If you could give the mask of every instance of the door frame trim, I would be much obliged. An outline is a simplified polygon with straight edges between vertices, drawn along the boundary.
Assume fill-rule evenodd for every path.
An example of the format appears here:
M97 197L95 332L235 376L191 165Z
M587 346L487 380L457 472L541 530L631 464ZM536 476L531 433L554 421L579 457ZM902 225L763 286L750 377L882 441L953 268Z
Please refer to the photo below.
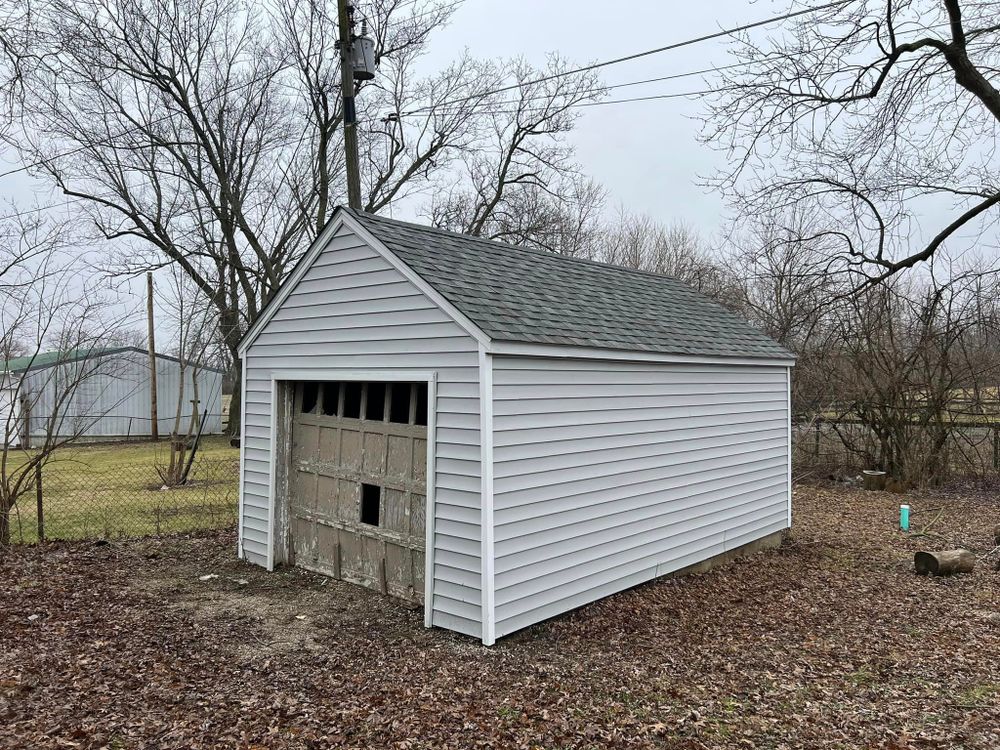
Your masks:
M305 381L333 381L426 382L428 390L425 531L425 561L424 626L432 627L434 567L435 472L437 413L437 371L396 368L370 369L320 368L277 370L271 371L270 458L269 497L269 521L267 567L273 571L275 559L275 538L278 527L279 500L286 503L287 497L278 498L277 477L278 460L288 460L288 451L282 456L278 455L279 412L277 398L284 391L283 384Z

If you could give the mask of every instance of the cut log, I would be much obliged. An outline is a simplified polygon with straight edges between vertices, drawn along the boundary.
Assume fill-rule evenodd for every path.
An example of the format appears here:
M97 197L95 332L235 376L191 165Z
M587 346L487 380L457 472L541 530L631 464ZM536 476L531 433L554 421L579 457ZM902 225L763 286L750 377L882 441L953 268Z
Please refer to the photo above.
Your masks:
M863 480L863 486L866 491L880 491L885 489L887 478L886 472L877 470L865 470L862 472Z
M925 575L946 576L955 574L972 572L975 566L976 558L972 552L962 549L936 552L917 552L914 559L915 569L918 574Z

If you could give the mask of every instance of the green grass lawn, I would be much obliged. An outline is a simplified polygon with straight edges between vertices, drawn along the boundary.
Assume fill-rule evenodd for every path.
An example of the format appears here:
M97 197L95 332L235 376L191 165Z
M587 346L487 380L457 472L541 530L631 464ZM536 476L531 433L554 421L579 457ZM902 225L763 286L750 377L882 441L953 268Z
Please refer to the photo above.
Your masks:
M239 450L230 447L225 436L203 437L186 486L165 489L156 468L166 466L169 460L168 441L158 442L101 444L70 447L57 452L43 469L43 514L46 539L74 539L130 537L219 528L235 523L238 495ZM33 491L21 498L11 520L13 541L28 543L37 540L36 499Z

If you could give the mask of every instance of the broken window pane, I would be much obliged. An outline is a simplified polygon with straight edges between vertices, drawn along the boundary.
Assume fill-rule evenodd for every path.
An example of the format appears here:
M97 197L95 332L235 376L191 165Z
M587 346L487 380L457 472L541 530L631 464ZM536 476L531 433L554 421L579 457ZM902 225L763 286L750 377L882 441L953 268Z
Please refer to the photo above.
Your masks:
M302 413L313 413L316 409L318 398L318 384L315 382L305 382L301 384L301 409Z
M415 414L415 425L427 426L428 402L428 387L426 383L416 383L417 398Z
M380 502L381 489L378 485L365 484L361 484L361 498L360 521L366 524L375 526L379 526Z
M344 397L343 412L342 416L346 418L356 419L360 419L363 382L348 382L344 384Z
M340 392L340 382L328 382L323 384L323 398L322 413L328 416L336 416L338 413L338 408Z
M410 407L411 383L393 383L391 387L390 408L390 415L389 420L396 423L407 424L410 422Z
M383 421L385 409L386 383L372 382L367 384L366 408L365 418L369 420L378 421Z

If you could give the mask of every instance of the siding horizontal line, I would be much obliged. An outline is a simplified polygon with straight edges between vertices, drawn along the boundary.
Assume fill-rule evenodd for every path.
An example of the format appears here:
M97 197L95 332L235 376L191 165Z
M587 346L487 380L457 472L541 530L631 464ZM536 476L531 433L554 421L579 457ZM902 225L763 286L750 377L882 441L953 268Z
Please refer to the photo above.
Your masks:
M443 580L458 585L478 591L481 581L481 575L478 570L472 571L447 565L443 565L435 562L434 571L434 576L435 580Z
M656 554L654 548L664 540L655 540L627 550L625 555L619 552L599 557L521 582L513 593L507 591L513 586L497 582L497 607L498 617L508 617L529 611L539 604L547 603L543 595L555 589L570 595L628 574L631 570L662 566L672 558L662 556L667 551L674 557L680 557L679 552L687 547L712 547L707 541L719 536L723 548L729 530L714 530ZM756 525L768 526L785 520L785 508L771 512L752 522ZM609 565L606 561L620 554L624 559ZM596 579L593 585L587 585L588 579ZM507 593L510 598L505 598L501 592Z
M647 538L664 541L686 534L690 530L717 524L721 521L734 520L749 514L775 506L785 507L787 491L777 485L746 497L722 496L711 502L663 511L662 507L652 506L633 512L628 518L604 518L595 520L609 522L599 528L581 529L579 534L565 534L560 538L549 538L531 548L497 555L497 562L504 561L502 566L498 565L498 576L545 563L556 563L565 558L578 557L605 547L613 547L622 551L630 548L624 542ZM515 581L507 586L518 585Z
M573 493L546 500L534 500L516 505L497 507L495 513L498 527L511 523L519 523L531 518L539 518L585 507L591 507L610 502L619 502L624 498L655 492L664 492L693 484L684 478L692 474L699 475L698 485L704 486L716 482L727 482L735 476L762 475L758 479L774 476L780 471L783 476L787 470L787 456L770 459L755 466L759 462L754 461L727 466L715 471L709 476L698 470L688 473L673 474L665 477L656 477L636 482L622 482L610 489L599 489L583 493ZM587 501L592 498L599 502L588 505ZM637 490L640 486L648 489L644 491Z
M727 425L737 427L742 424L758 424L763 421L787 420L787 409L767 410L735 413L723 410L712 413L693 415L678 415L667 418L623 421L613 423L601 422L539 427L511 427L497 430L495 441L498 449L529 443L534 444L582 438L592 438L610 435L641 434L672 431L679 428L665 423L680 419L685 426L706 427ZM734 420L736 414L744 414L745 421ZM649 429L639 429L639 425L647 425Z
M651 432L621 435L611 435L600 438L570 439L545 443L526 444L522 447L509 446L495 456L494 463L501 468L497 475L502 477L519 471L518 466L524 464L528 465L569 455L596 454L608 453L612 451L633 449L648 445L660 445L687 441L729 437L733 435L754 435L768 433L787 435L787 422L775 420L774 425L747 429L726 425L698 428L681 428L664 432ZM507 464L514 465L509 469L505 468Z
M500 384L494 395L495 401L608 398L630 396L641 397L658 396L681 392L691 393L704 391L712 393L725 389L738 389L742 391L779 391L784 389L784 379L751 380L738 376L718 378L685 375L684 377L660 378L656 382L634 383L613 382L582 384L574 380L557 385L541 384L534 380L519 384Z
M748 414L755 415L772 411L784 412L787 407L785 397L771 399L723 404L702 404L696 403L658 408L599 410L592 412L569 412L507 416L494 418L497 433L511 432L523 429L543 429L629 423L635 422L664 421L674 419L689 419L700 416ZM593 419L593 414L601 414L601 419L594 421L584 421ZM641 419L635 419L635 413L640 413Z
M438 579L435 583L435 592L436 596L443 596L450 600L473 604L481 608L481 591L478 589L474 589L442 579Z
M601 375L610 372L618 372L628 374L645 372L660 375L675 373L686 373L724 372L746 374L769 372L766 366L744 364L736 365L726 362L703 364L648 362L620 362L613 360L601 360L596 362L592 360L566 358L552 364L539 364L543 362L551 362L551 358L543 358L501 354L496 356L496 373L506 373L524 371L535 371L548 373L571 372L590 372Z
M542 486L496 491L495 508L509 508L521 504L527 504L595 491L605 490L627 484L635 484L654 479L666 480L691 474L700 474L708 470L775 460L785 461L787 457L787 445L779 445L770 448L733 452L722 455L679 463L665 463L661 466L646 468L628 473L635 481L623 482L623 474L619 471L610 471L583 478L562 480L552 479ZM734 460L744 456L754 456L748 461ZM678 473L673 470L683 468L684 472Z
M473 621L463 617L438 610L436 607L432 611L432 617L431 622L433 626L447 629L455 631L471 637L478 638L481 634L481 625L479 621Z
M712 388L699 389L685 384L682 392L675 390L657 393L641 394L634 393L631 387L626 393L619 388L616 393L594 393L576 396L555 395L528 397L520 395L521 388L516 389L508 398L495 398L497 415L510 416L522 414L577 413L615 409L640 409L692 404L741 403L759 401L762 395L771 395L775 400L784 395L770 385L753 388L726 389ZM629 406L616 406L620 403Z
M728 498L781 488L787 497L787 490L783 485L787 477L783 467L769 470L771 474L744 481L731 482L731 476L713 480L708 487L702 484L667 488L657 488L644 492L631 494L582 507L525 518L517 521L497 524L497 557L515 554L536 545L531 540L538 534L549 534L551 539L569 538L568 530L584 527L588 524L605 524L614 516L671 504L686 508L695 507L704 502L703 496L728 492Z
M502 487L502 492L511 492L541 485L552 485L550 481L536 479L540 475L550 477L557 475L561 482L574 481L615 473L684 463L686 457L697 454L704 459L711 457L727 458L769 448L787 446L787 434L767 437L757 437L749 439L741 436L734 440L723 442L716 440L709 444L700 444L696 441L680 441L684 448L671 448L672 443L663 451L661 443L637 447L631 455L616 457L605 455L599 461L596 456L586 461L587 454L607 454L611 451L590 451L578 454L570 454L565 463L544 467L544 461L532 462L519 471L508 471L496 479ZM735 446L749 449L736 451L726 451ZM667 458L672 460L659 462Z
M457 599L453 599L443 594L435 593L435 609L457 615L469 620L476 616L478 610L481 615L481 603L477 602L470 602Z

